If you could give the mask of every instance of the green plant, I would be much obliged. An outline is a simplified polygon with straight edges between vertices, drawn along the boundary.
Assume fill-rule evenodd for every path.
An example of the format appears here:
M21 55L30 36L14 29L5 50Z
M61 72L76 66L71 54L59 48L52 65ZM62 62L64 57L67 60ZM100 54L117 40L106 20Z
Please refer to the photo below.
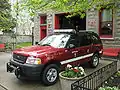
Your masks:
M20 43L16 45L16 48L21 48L29 46L32 46L32 43L30 42L22 42L24 43Z
M5 48L8 49L12 49L12 43L7 42L6 44L5 42Z
M85 76L85 73L83 68L81 67L76 66L78 67L72 67L69 63L66 68L65 69L65 70L61 75L65 77L72 78L77 78Z
M0 41L0 44L2 44L2 41Z
M116 87L101 87L97 90L120 90Z
M115 76L120 77L120 71L118 71L115 75Z

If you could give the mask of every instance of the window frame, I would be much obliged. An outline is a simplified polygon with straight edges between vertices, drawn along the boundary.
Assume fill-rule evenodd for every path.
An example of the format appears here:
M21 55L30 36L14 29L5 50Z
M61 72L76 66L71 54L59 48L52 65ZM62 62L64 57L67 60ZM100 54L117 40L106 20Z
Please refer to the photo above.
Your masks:
M112 11L112 35L101 35L101 31L102 19L102 14L103 10L107 9L106 8L102 8L99 12L99 31L98 29L99 33L99 37L103 39L104 38L110 39L113 38L113 34L114 30L113 25L113 8ZM106 21L106 22L110 22L108 21ZM104 21L104 22L105 22L105 21Z

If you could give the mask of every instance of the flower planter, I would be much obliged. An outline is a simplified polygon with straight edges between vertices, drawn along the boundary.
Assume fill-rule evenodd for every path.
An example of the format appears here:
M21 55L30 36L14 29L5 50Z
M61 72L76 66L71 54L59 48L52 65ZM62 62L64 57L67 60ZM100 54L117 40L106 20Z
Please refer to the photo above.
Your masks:
M61 75L64 71L62 72L60 72L59 75L60 82L62 90L71 90L71 84L80 79L86 76L86 75L82 77L76 78L68 78Z

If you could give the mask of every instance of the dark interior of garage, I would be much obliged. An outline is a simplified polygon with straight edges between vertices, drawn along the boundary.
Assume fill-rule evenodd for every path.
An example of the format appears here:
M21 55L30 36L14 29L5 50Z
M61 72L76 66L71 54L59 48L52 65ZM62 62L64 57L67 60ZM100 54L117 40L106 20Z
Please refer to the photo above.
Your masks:
M65 16L67 15L62 14L64 15L60 15L59 18L60 29L75 29L76 27L77 26L79 30L86 30L86 17L82 18L79 17L81 16L77 16L69 17L69 18Z

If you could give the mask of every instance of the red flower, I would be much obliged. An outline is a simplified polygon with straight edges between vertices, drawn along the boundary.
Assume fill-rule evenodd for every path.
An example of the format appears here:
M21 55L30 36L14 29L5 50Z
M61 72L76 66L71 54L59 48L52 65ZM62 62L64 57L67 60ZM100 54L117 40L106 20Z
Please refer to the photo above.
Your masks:
M76 69L73 68L74 73L75 72L80 72L78 71L80 70Z

